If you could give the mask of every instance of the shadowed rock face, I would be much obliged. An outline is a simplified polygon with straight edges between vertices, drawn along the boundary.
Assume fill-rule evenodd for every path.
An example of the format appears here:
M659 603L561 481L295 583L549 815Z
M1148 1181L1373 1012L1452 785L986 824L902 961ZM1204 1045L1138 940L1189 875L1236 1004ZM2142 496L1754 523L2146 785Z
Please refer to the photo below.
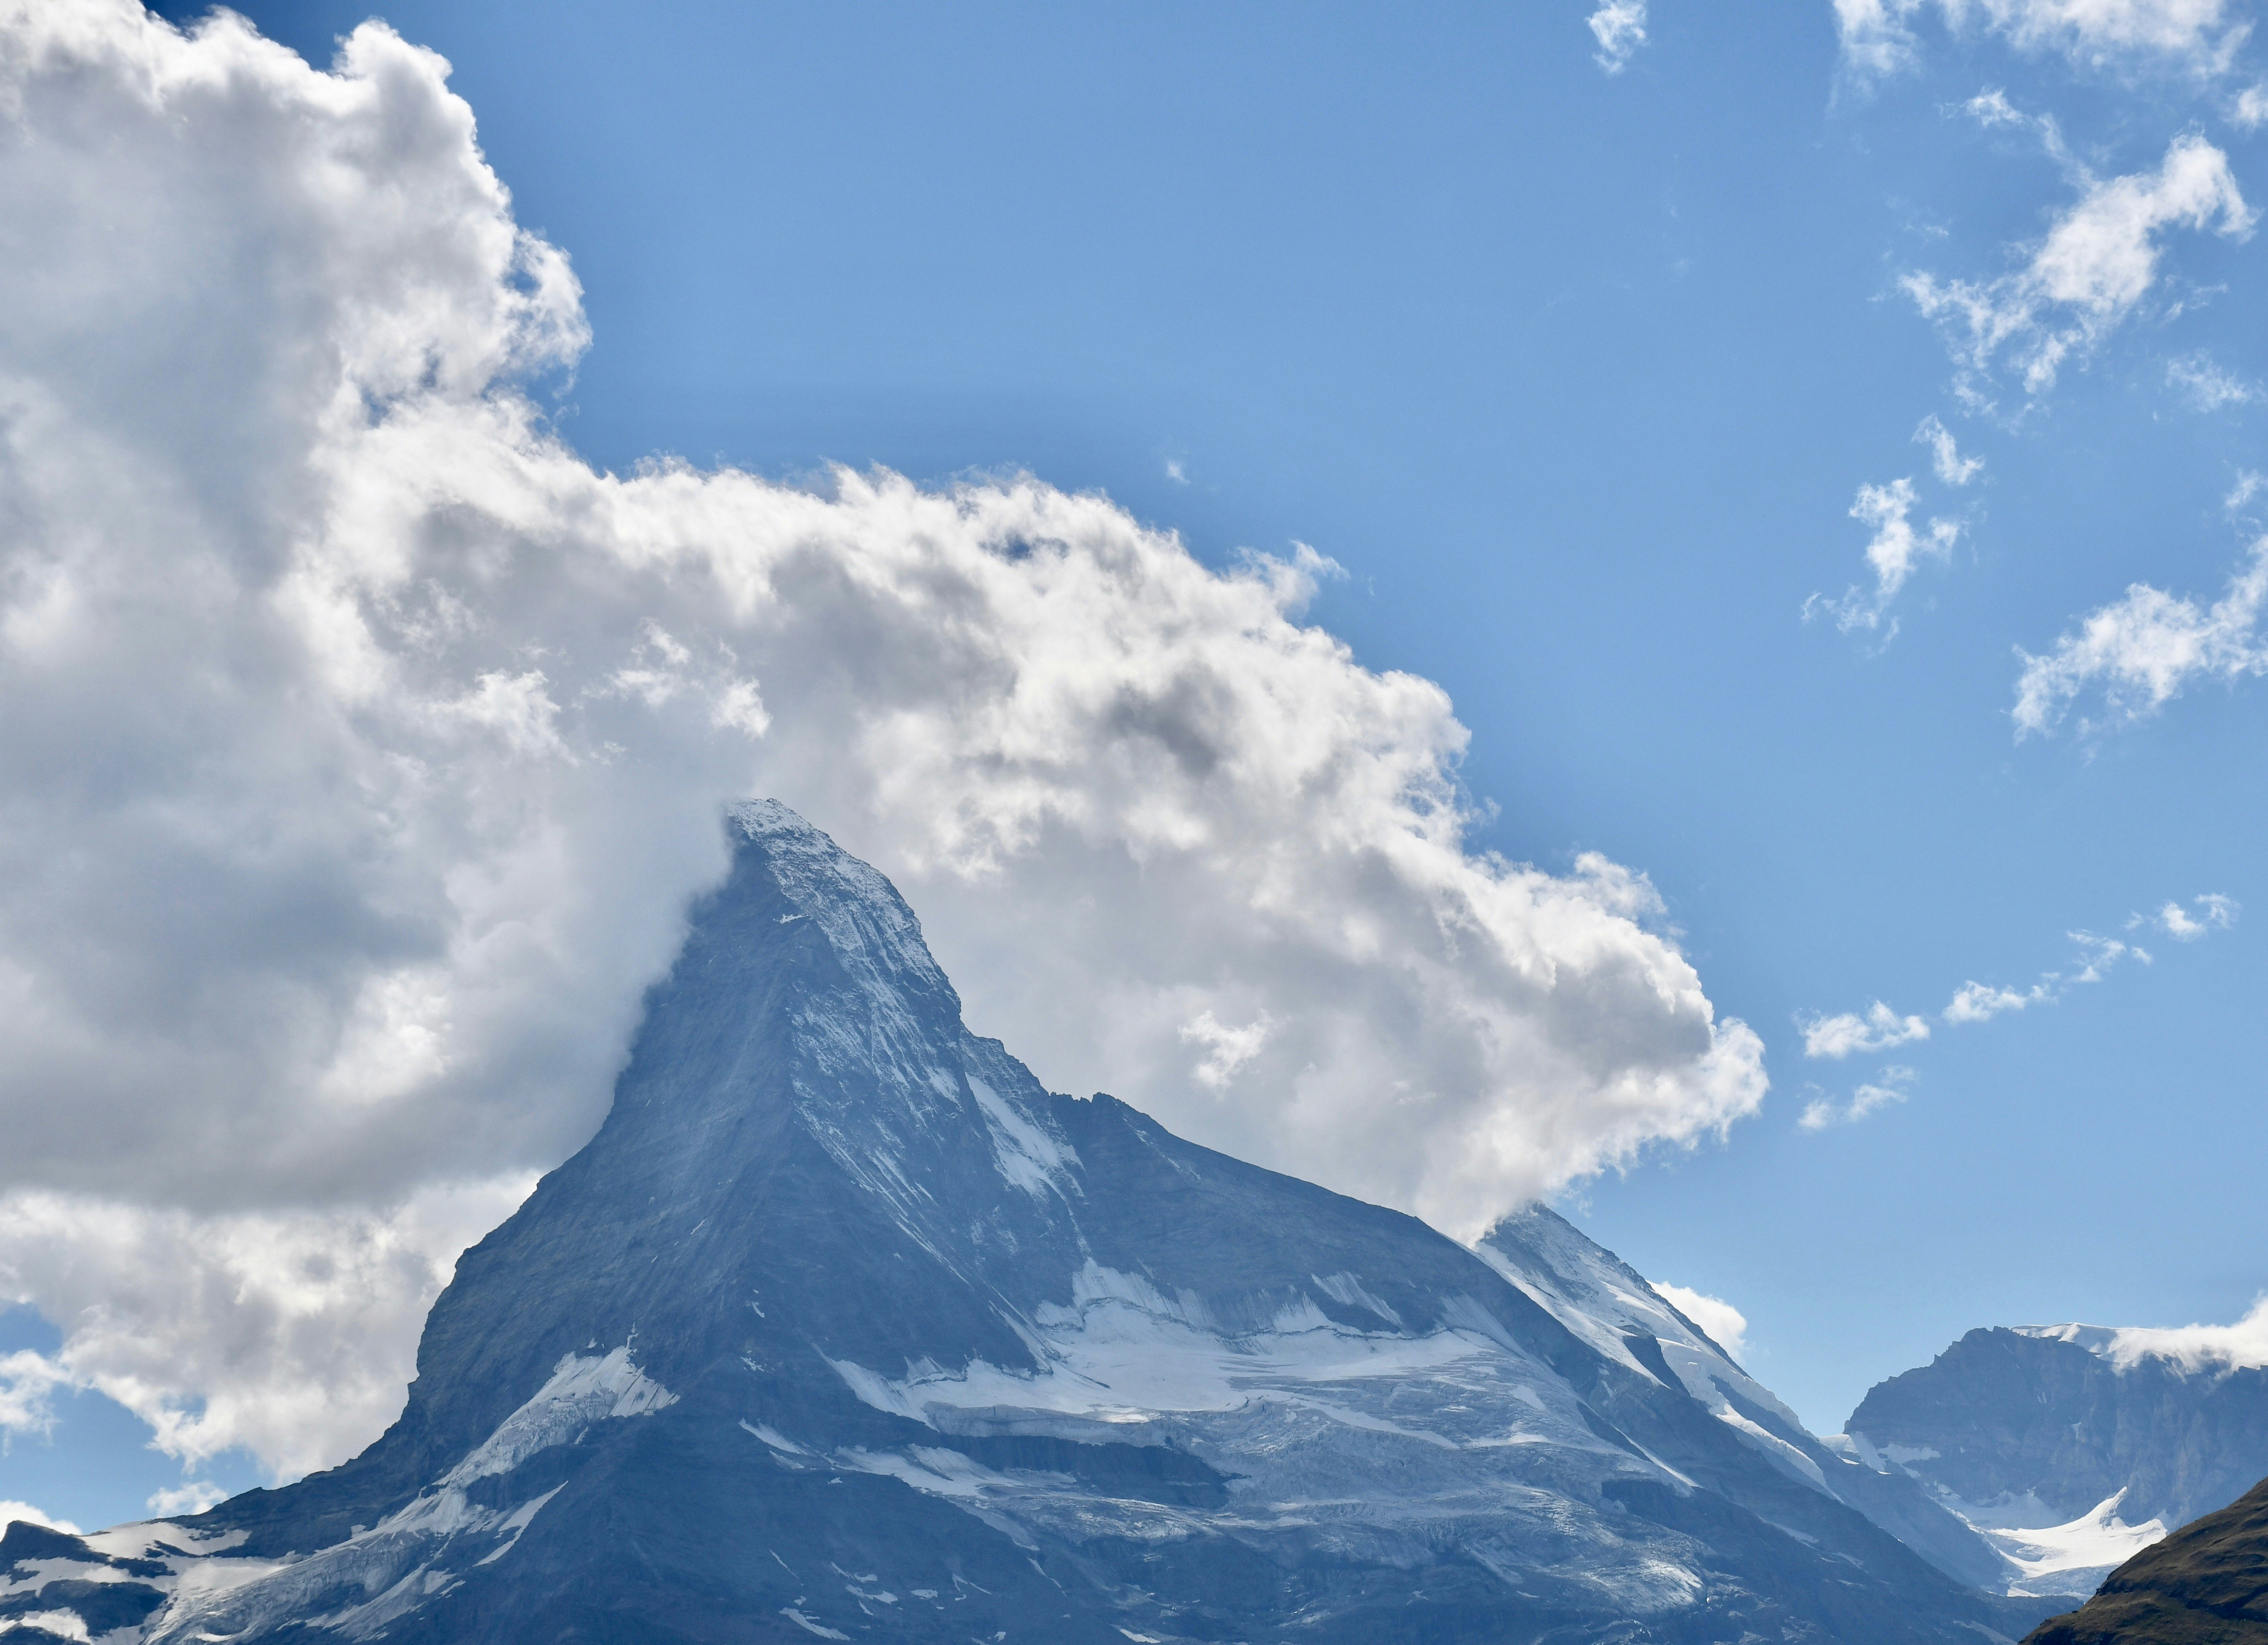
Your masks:
M1973 1505L2031 1494L2062 1519L2075 1518L2123 1491L2118 1516L2131 1525L2154 1519L2174 1528L2226 1505L2268 1472L2268 1369L2190 1365L2159 1354L2132 1355L2123 1366L2107 1352L2114 1332L2083 1327L1974 1330L1926 1367L1896 1376L1872 1390L1850 1420L1849 1429L1918 1477Z
M2095 1597L2077 1612L2050 1619L2029 1636L2024 1645L2268 1645L2268 1482L2264 1482L2221 1511L2212 1514L2139 1554L2112 1573Z
M1050 1095L998 1043L971 1036L911 914L884 879L780 806L736 808L732 874L694 910L684 952L659 986L600 1133L463 1260L430 1317L404 1414L371 1450L342 1468L192 1517L69 1538L18 1524L0 1545L0 1616L20 1637L502 1641L1420 1640L1941 1641L2019 1633L2042 1609L1979 1594L1947 1572L1990 1580L1995 1558L1912 1484L1837 1458L1638 1276L1547 1211L1509 1218L1476 1254L1411 1219L1195 1147L1115 1099Z

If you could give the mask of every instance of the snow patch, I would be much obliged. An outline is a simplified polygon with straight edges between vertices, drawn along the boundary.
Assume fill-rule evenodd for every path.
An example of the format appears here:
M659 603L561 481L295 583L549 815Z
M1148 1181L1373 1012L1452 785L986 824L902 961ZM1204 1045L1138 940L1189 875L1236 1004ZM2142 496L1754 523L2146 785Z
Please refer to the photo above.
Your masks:
M963 1075L987 1123L993 1144L997 1168L1006 1181L1036 1198L1044 1198L1049 1191L1064 1191L1070 1182L1069 1167L1078 1163L1077 1156L1067 1143L1058 1142L975 1073Z
M594 1421L652 1413L676 1403L676 1396L637 1369L625 1344L603 1357L563 1356L543 1387L504 1421L492 1435L444 1477L443 1486L461 1486L483 1477L507 1472L540 1450L569 1442Z
M851 1362L830 1361L853 1393L870 1406L935 1425L935 1409L1020 1408L1103 1420L1141 1420L1154 1413L1239 1410L1259 1398L1289 1397L1307 1386L1429 1372L1498 1346L1467 1329L1446 1330L1418 1336L1361 1332L1334 1324L1306 1297L1280 1309L1268 1328L1242 1337L1226 1333L1204 1300L1186 1291L1169 1298L1147 1279L1102 1266L1090 1259L1074 1277L1071 1304L1042 1304L1032 1321L1048 1362L1038 1371L1001 1368L980 1359L956 1371L915 1367L905 1380L893 1381Z
M805 1447L779 1434L767 1425L751 1423L742 1419L738 1425L774 1450L798 1457L809 1457L814 1454Z
M1327 1296L1346 1306L1363 1308L1399 1329L1404 1323L1397 1312L1363 1287L1359 1280L1351 1273L1342 1272L1327 1277L1310 1275L1313 1281Z
M498 1533L509 1535L508 1540L476 1562L479 1566L492 1563L512 1551L521 1535L535 1516L564 1486L564 1482L548 1492L522 1504L497 1528Z
M800 1611L792 1607L783 1607L780 1613L807 1632L823 1638L836 1641L848 1641L850 1635L819 1623L803 1614Z
M2111 1570L2168 1535L2168 1527L2155 1518L2139 1525L2125 1524L2116 1513L2126 1492L2124 1487L2087 1513L2061 1524L2021 1529L1972 1523L2021 1573L2007 1591L2019 1597L2092 1594Z
M57 1610L21 1613L0 1621L0 1635L14 1632L18 1628L39 1629L70 1641L84 1642L91 1639L86 1624L75 1612Z

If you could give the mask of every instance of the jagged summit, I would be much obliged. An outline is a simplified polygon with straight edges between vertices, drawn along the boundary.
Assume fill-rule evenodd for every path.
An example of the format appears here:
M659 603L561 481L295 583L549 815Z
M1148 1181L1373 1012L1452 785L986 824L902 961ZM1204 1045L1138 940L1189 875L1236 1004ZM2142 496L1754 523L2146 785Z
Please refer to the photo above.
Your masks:
M413 1641L873 1640L1845 1640L1935 1641L2019 1632L2035 1616L1970 1590L1995 1557L1911 1484L1838 1459L1636 1274L1546 1210L1506 1220L1476 1254L1412 1219L1194 1147L1113 1098L1051 1095L999 1044L971 1036L913 915L884 878L781 805L734 807L731 872L693 907L685 947L648 1006L607 1121L505 1223L467 1254L430 1317L403 1416L369 1451L335 1471L192 1517L65 1539L18 1526L0 1546L0 1629L124 1640L373 1638Z

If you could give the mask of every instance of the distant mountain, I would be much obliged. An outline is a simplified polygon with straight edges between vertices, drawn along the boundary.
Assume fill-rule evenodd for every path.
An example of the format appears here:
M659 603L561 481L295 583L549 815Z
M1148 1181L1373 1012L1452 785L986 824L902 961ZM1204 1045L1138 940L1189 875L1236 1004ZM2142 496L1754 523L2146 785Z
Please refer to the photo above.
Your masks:
M696 907L684 951L658 987L600 1133L461 1262L429 1318L404 1414L375 1445L341 1468L194 1516L73 1538L18 1523L0 1544L0 1632L17 1641L383 1639L402 1645L847 1640L1103 1642L1215 1640L1913 1642L2012 1638L2046 1608L1984 1594L2000 1561L1914 1480L1839 1458L1639 1276L1546 1210L1507 1219L1475 1253L1409 1218L1192 1146L1116 1100L1050 1095L998 1043L972 1036L912 915L883 878L779 806L737 808L731 876Z
M1844 1454L1923 1482L1941 1503L1982 1530L2021 1568L2016 1591L2088 1594L2110 1570L2173 1529L2223 1507L2268 1473L2268 1370L2241 1347L2198 1333L2064 1325L1973 1330L1929 1364L1875 1386L1851 1417Z
M2074 1612L2051 1619L2029 1636L2024 1645L2268 1645L2268 1483L2262 1483L2230 1506L2159 1542L2113 1571L2095 1597Z

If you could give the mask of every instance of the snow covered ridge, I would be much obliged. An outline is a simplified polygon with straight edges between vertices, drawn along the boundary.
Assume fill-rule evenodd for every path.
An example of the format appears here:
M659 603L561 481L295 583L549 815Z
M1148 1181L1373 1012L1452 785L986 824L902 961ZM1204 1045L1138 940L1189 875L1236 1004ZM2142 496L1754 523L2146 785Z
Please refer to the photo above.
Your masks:
M474 1501L479 1482L512 1472L541 1450L573 1443L595 1424L653 1413L676 1403L676 1397L636 1368L627 1344L601 1355L563 1356L545 1385L441 1479L374 1525L354 1527L343 1541L302 1556L268 1558L245 1555L246 1531L204 1531L172 1521L131 1524L83 1538L22 1523L0 1545L16 1556L0 1569L0 1641L15 1633L115 1645L214 1640L298 1621L358 1640L378 1637L390 1623L461 1583L465 1570L504 1559L561 1486L501 1504ZM70 1610L33 1610L60 1583L80 1598Z

